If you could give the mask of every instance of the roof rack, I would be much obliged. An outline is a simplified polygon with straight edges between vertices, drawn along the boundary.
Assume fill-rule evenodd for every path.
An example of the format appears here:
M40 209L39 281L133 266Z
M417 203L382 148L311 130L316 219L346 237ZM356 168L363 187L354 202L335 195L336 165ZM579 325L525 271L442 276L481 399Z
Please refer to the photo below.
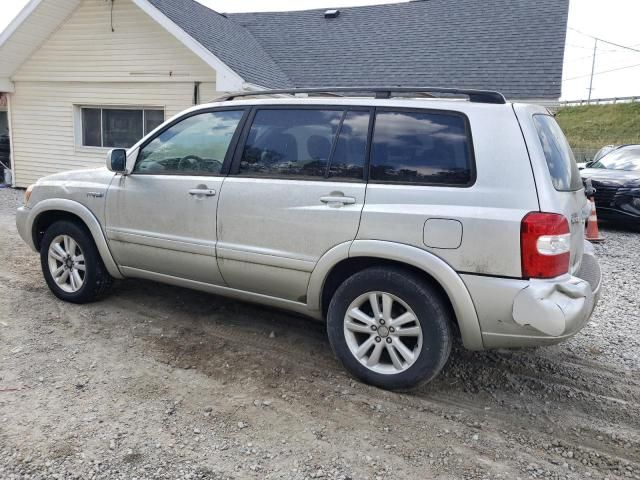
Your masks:
M280 95L314 94L337 95L351 93L369 96L373 96L377 99L387 99L396 96L405 96L410 93L423 94L463 95L467 97L470 102L479 103L502 104L506 103L505 97L499 92L486 90L464 89L436 87L385 87L338 87L316 88L301 88L235 92L224 95L214 100L217 102L229 101L242 97L257 96Z

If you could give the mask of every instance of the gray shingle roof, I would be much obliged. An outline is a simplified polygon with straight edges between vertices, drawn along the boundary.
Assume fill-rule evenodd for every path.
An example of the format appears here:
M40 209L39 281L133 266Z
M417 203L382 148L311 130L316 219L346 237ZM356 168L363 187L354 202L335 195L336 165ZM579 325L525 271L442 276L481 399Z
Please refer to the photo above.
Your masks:
M282 86L308 87L370 85L449 86L499 90L511 99L524 98L555 99L560 98L562 69L569 0L422 0L403 3L361 7L341 8L338 18L324 19L324 10L286 12L229 14L227 18L189 0L150 0L153 4L248 81L269 87Z
M210 51L242 77L246 81L270 88L292 86L291 82L263 47L253 35L239 24L212 10L192 0L150 0L148 1L198 42Z

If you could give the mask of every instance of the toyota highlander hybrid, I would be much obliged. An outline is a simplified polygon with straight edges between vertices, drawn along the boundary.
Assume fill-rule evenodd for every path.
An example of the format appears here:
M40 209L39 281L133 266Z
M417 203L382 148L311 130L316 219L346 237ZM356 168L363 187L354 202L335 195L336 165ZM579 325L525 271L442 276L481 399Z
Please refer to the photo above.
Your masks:
M331 347L346 369L364 382L390 389L409 389L434 378L446 364L455 336L470 350L557 344L577 333L589 320L600 293L601 273L591 245L584 240L584 222L590 211L577 165L568 144L553 116L544 107L508 102L497 92L438 88L311 89L232 94L205 105L193 107L165 122L130 148L109 151L106 168L67 172L46 177L29 187L16 221L21 236L40 256L44 277L51 291L62 300L83 304L104 295L114 278L143 278L278 307L325 321Z

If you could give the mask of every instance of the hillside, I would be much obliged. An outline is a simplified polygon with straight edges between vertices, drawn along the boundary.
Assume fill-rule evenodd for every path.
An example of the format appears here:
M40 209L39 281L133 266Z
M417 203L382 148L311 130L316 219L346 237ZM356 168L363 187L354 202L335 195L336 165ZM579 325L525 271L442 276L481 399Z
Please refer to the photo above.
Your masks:
M623 103L619 104L579 106L562 108L558 112L556 118L568 139L573 149L597 149L608 144L640 143L640 103Z

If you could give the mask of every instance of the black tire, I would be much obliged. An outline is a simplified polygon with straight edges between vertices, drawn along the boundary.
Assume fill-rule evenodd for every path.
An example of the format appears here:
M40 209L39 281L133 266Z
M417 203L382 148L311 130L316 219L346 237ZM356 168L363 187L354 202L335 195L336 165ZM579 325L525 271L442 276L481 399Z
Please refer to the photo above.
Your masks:
M431 285L412 272L392 267L373 267L355 274L343 282L335 293L330 303L327 316L327 328L329 340L334 353L350 373L365 383L389 390L409 390L431 381L441 372L449 357L452 343L451 315L440 293ZM386 292L402 300L417 316L422 333L422 345L413 364L401 373L379 373L362 364L348 346L344 330L346 312L349 306L362 295L373 291ZM417 351L420 344L416 343L413 348Z
M41 265L44 277L49 288L55 296L65 301L80 304L95 301L106 293L113 281L105 267L90 233L84 226L71 221L59 221L52 224L46 231L41 242L40 251ZM62 289L55 281L49 267L49 258L48 253L52 242L60 235L70 236L78 245L84 257L85 271L82 285L76 292L69 292Z

